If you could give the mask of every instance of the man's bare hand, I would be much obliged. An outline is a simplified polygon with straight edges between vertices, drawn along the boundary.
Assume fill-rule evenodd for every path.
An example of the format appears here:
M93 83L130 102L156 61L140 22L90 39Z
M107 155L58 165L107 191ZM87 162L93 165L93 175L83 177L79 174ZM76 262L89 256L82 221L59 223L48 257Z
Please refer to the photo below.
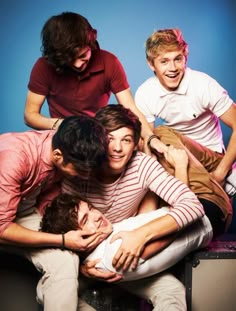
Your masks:
M110 283L114 283L119 281L123 278L122 275L119 274L114 272L108 271L102 271L96 268L96 264L101 260L99 259L96 260L86 261L82 264L80 266L80 272L85 276L89 278L93 278L98 279L101 281L107 282Z
M179 168L181 167L186 168L188 165L189 160L187 152L183 149L176 149L174 146L170 145L171 146L167 146L167 149L164 153L165 158L170 165L174 168L178 167Z
M214 180L218 182L223 188L225 184L225 182L226 174L221 172L221 171L216 169L216 170L211 172L210 174Z
M143 235L140 231L136 230L132 230L134 231L123 231L119 232L113 236L110 243L111 243L118 239L122 239L122 242L120 247L116 253L113 259L112 263L114 267L118 270L127 271L130 266L132 270L136 269L140 255L144 247L145 243L145 241Z
M154 157L156 157L155 154L162 154L167 150L167 146L162 142L157 138L159 137L152 138L151 143L150 141L151 150L147 145L147 144L149 137L146 137L143 142L142 146L145 153Z
M94 232L96 233L89 231L78 230L74 231L70 231L65 234L65 244L66 248L77 251L89 252L97 246L103 239L103 233L101 232Z

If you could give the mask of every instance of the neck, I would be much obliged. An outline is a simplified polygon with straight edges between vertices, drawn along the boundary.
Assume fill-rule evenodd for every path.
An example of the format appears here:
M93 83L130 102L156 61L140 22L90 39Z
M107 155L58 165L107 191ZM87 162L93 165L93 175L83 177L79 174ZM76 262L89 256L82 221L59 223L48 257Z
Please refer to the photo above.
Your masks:
M122 173L113 173L105 169L102 169L98 171L96 178L100 181L104 183L109 184L113 183L120 177Z

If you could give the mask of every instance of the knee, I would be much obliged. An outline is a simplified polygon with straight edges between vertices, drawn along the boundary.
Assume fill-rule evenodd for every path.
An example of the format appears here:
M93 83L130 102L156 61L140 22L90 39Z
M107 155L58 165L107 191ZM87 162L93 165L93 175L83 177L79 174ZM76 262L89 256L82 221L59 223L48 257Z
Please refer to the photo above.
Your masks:
M41 278L38 283L37 288L37 300L42 304L47 304L51 301L53 301L54 294L57 293L66 291L71 297L71 301L77 299L78 283L79 257L75 253L68 251L63 251L55 249L49 249L42 252L33 258L34 263L41 272L42 274ZM60 299L63 299L64 293Z
M54 266L57 271L61 271L60 273L63 271L72 275L73 276L78 276L79 262L79 256L76 254L70 251L64 250L66 251L63 251L59 250L57 257L56 259L55 257L55 266Z
M78 277L79 261L79 256L73 252L67 250L63 251L59 249L48 249L36 252L30 255L33 263L40 272L46 275L65 275L68 277Z

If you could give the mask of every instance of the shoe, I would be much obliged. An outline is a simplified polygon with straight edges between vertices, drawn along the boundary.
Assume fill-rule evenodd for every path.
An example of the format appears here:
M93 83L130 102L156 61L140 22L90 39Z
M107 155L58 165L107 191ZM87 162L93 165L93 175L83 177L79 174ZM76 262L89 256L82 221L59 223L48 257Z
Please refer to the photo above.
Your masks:
M236 192L236 163L234 163L232 167L232 169L228 176L226 177L225 190L227 194L231 197L233 197Z

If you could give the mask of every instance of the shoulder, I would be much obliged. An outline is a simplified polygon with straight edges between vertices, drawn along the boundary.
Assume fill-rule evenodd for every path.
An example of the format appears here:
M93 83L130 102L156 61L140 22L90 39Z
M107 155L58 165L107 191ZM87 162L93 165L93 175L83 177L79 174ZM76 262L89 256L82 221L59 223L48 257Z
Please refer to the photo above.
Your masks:
M194 70L188 67L186 70L186 73L185 73L188 78L189 78L190 82L192 81L196 81L196 80L200 83L204 84L207 81L215 81L215 79L206 73L201 71Z
M28 130L30 131L22 132L17 132L7 133L0 135L0 151L1 165L2 163L3 157L5 161L13 160L12 159L11 155L14 155L14 161L12 162L12 166L20 159L24 162L25 160L26 162L29 157L29 153L35 153L39 145L39 137L37 136L41 135L45 136L46 132L42 131L43 132L32 130Z
M148 89L152 87L153 85L156 86L157 82L157 78L155 76L151 76L153 77L150 77L143 82L138 88L137 91Z
M56 71L53 65L49 64L47 60L46 61L45 57L42 57L38 58L36 62L34 64L32 70L33 73L38 73L42 72L48 74L49 72L52 73L56 73Z
M141 173L141 169L148 169L151 167L156 167L160 166L159 162L157 161L152 157L142 152L138 151L131 159L128 166L130 170L131 169L136 170Z
M104 59L117 60L118 58L116 55L109 51L105 50L102 50L101 48L100 53L101 55Z
M29 131L21 132L13 132L7 133L0 135L0 151L5 148L6 149L10 150L11 148L16 151L20 149L25 150L25 147L31 145L31 148L34 144L36 149L37 147L38 149L39 144L43 144L43 142L49 139L52 140L52 138L55 133L55 131L51 130L27 130ZM17 144L17 149L16 147Z
M148 118L148 122L153 122L153 118L154 112L153 112L159 100L162 93L162 90L160 86L160 83L156 77L157 76L154 76L149 78L140 85L136 91L135 94L134 98L137 105L142 111L146 116Z
M100 49L93 51L93 56L96 60L97 61L101 61L105 64L107 64L108 62L108 64L112 63L112 64L116 62L120 62L119 61L118 57L114 54L108 51Z
M143 82L137 89L135 95L136 96L138 97L144 95L149 98L149 97L153 98L153 92L155 92L159 93L160 88L159 87L159 82L155 75L154 77L150 77Z
M41 57L37 59L34 65L34 66L38 66L38 67L42 66L47 67L49 66L49 64L45 58L46 57Z
M186 81L190 90L195 94L203 96L205 104L209 102L214 104L215 106L215 103L219 102L220 98L228 97L227 91L219 84L219 82L209 75L203 72L194 70L187 68L186 71ZM223 103L225 103L225 99L223 99Z

